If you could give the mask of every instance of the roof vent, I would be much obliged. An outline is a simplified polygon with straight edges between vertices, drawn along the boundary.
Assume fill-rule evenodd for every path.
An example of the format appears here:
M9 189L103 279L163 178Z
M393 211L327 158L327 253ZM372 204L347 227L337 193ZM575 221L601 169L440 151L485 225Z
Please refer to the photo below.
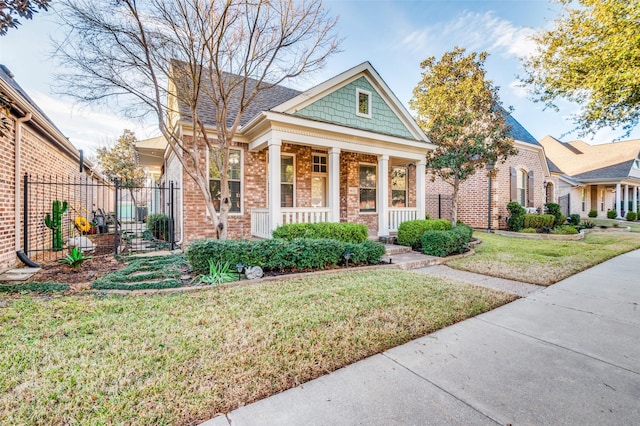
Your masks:
M5 66L6 65L0 64L0 68L8 77L13 78L14 78L14 74Z

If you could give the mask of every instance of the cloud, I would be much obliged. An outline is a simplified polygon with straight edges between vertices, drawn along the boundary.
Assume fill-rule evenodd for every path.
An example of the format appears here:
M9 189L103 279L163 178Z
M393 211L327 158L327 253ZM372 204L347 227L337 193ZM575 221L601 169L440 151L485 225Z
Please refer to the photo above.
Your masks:
M143 139L151 135L149 124L143 124L120 118L111 113L97 111L88 107L78 107L61 99L55 98L41 92L36 91L31 93L31 97L40 108L63 134L67 137L75 147L93 153L97 147L101 146L114 141L121 135L124 129L134 130L139 139Z
M529 93L527 89L520 80L515 80L510 83L509 84L508 86L512 95L518 98L523 99L527 99L529 95Z

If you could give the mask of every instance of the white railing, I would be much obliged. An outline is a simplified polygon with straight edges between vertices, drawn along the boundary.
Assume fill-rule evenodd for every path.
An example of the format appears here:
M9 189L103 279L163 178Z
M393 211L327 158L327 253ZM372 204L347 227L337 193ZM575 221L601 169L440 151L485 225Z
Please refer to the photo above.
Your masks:
M406 208L388 207L389 221L389 232L397 232L399 225L403 222L417 219L417 208Z
M308 223L329 222L331 219L331 212L330 208L299 207L295 208L281 208L282 217L281 224L300 223ZM251 235L262 238L271 238L270 212L268 208L253 208L251 211Z
M271 238L270 221L270 213L268 208L252 208L251 211L251 234L256 237L263 238Z

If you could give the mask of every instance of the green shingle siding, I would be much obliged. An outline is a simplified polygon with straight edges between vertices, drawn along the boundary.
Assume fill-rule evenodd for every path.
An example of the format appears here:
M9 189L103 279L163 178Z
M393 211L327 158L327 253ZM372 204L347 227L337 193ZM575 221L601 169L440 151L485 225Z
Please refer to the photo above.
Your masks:
M409 131L380 96L366 78L361 77L354 81L296 112L294 115L365 130L406 138L415 139ZM372 108L371 118L356 116L356 87L371 92L372 100Z

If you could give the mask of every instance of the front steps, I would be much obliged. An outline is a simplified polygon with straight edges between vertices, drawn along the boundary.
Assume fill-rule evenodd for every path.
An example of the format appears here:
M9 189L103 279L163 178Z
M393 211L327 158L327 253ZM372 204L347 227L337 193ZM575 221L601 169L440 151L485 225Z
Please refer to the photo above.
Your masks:
M408 270L420 268L427 266L442 264L444 259L438 257L426 255L418 252L412 251L410 247L389 244L385 244L386 250L385 254L382 259L382 262L394 264L398 268L404 270Z

